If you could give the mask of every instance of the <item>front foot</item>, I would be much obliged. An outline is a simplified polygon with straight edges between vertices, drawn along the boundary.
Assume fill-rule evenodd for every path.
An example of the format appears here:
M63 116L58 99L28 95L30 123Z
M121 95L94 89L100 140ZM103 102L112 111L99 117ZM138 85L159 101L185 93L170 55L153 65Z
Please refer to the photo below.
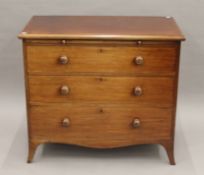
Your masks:
M174 155L174 144L172 140L165 140L167 141L162 141L160 144L164 147L167 153L169 160L170 165L176 165Z
M29 147L28 154L27 163L31 163L33 160L34 155L37 148L39 144L40 143L35 143L30 141L29 143Z

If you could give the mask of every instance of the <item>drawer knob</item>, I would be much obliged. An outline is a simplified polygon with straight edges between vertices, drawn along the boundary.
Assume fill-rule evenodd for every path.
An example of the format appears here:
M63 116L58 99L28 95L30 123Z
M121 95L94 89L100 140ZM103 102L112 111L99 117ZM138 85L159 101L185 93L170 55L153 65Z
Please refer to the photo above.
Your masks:
M141 96L142 94L142 88L140 86L136 86L134 89L134 95L137 96Z
M62 123L62 127L69 127L70 125L70 120L67 118L65 118L63 119L61 125Z
M143 65L144 64L144 60L142 56L138 56L134 58L136 59L134 60L136 65Z
M63 55L64 56L60 56L58 62L59 60L59 63L64 65L68 63L69 60L67 56Z
M64 85L62 86L61 86L60 90L60 94L63 95L68 95L70 91L69 87L65 85Z
M133 128L139 128L141 123L139 119L135 118L132 123Z

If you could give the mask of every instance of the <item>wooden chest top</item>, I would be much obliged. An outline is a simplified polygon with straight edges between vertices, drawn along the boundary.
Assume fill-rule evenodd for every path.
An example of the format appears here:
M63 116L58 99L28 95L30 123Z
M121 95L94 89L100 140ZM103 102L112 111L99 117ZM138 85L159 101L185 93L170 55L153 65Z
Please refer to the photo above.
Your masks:
M173 18L171 17L159 17L125 16L34 16L30 21L23 31L19 34L19 38L28 39L91 39L104 39L127 40L183 40L185 39Z

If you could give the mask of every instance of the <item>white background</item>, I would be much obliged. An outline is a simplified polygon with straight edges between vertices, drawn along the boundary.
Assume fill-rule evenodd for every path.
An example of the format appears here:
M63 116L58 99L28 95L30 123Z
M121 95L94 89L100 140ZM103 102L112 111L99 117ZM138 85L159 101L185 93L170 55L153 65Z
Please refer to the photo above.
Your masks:
M183 175L202 175L204 172L204 114L204 51L204 1L199 0L112 0L25 0L0 0L0 175L15 174L57 174L61 173L66 174L93 174L98 175L113 174L132 174ZM85 149L63 145L56 145L40 146L37 152L34 163L26 165L27 149L26 116L24 94L23 65L21 41L17 39L17 35L28 21L33 15L121 15L160 16L173 16L176 20L185 35L187 40L183 43L181 53L180 76L177 116L175 154L177 166L170 166L163 148L158 146L138 146L129 148L104 151Z

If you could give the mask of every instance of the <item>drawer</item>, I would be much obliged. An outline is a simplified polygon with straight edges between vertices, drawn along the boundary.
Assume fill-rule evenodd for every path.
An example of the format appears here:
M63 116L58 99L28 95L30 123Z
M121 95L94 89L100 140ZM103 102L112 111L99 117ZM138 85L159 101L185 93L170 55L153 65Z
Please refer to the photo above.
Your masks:
M175 75L175 69L177 54L177 45L161 45L155 44L141 46L131 45L126 45L120 44L110 45L102 44L104 45L78 44L73 45L68 45L64 46L56 45L45 46L31 45L26 47L27 59L27 69L30 74L59 75L79 73L93 73L116 74L152 74Z
M63 104L35 106L30 106L30 117L29 124L32 135L32 140L40 140L43 142L54 142L74 144L93 147L103 148L124 146L139 143L150 143L157 140L170 138L172 115L172 109L168 108L147 108L124 104L125 105L89 104L81 104L73 103L71 104Z
M117 103L138 103L156 106L173 106L174 79L169 77L127 77L91 76L29 76L29 97L31 102L50 102L54 103L63 102L78 102L76 101L83 102L108 102Z

